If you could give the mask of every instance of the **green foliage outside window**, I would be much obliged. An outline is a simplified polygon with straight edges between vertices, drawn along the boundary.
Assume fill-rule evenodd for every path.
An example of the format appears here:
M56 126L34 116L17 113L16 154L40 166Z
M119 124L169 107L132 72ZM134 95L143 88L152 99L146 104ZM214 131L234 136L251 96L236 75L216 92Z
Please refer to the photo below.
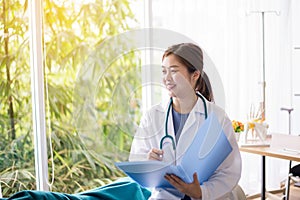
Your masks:
M92 56L98 45L107 38L121 33L132 28L127 24L132 24L136 21L131 10L129 0L111 0L105 1L99 0L78 2L70 0L60 1L45 0L43 4L44 10L43 27L45 59L45 80L47 123L47 134L51 136L51 142L53 149L53 164L51 156L48 138L49 182L53 183L51 187L52 191L71 193L79 192L100 186L108 183L123 175L113 166L114 161L127 159L129 149L136 124L140 117L140 107L141 91L136 90L130 99L126 98L131 92L140 86L140 75L138 74L140 63L138 53L132 52L114 60L110 66L106 66L105 73L94 83L97 87L95 95L85 97L92 100L89 110L83 110L74 121L74 109L80 100L76 93L75 86L81 66L88 62L97 63L98 58ZM18 191L26 189L35 189L34 151L32 125L29 40L28 31L28 0L2 0L0 6L0 140L0 181L3 195L8 196ZM122 103L123 107L111 103L112 99ZM126 120L118 121L118 116L127 116ZM92 89L87 87L85 91ZM132 106L123 106L128 104Z

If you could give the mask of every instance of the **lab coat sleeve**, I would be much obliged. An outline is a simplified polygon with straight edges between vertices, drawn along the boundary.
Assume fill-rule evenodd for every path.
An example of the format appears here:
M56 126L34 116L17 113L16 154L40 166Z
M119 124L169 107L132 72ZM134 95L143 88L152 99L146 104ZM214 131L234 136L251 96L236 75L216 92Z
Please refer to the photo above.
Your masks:
M218 168L215 172L209 179L209 180L205 182L201 185L202 195L202 200L223 199L228 199L225 197L229 196L234 187L237 185L241 175L241 158L239 150L234 134L231 122L229 118L225 115L221 123L223 124L223 129L231 145L233 150Z
M132 143L129 157L129 161L140 161L147 160L147 155L150 150L150 146L149 141L147 138L150 136L151 132L151 119L150 114L148 111L142 118L139 126L136 132Z

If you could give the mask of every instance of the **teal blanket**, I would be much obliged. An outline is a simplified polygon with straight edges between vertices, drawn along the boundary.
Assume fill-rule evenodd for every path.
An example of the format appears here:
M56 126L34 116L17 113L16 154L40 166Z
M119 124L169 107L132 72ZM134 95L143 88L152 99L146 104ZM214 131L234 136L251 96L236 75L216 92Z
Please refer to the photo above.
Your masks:
M148 190L140 186L135 182L129 179L125 178L126 179L121 179L108 185L84 192L75 194L67 194L55 192L37 191L27 190L19 192L15 194L8 198L0 198L0 200L8 200L12 199L23 200L37 200L35 199L41 200L45 199L50 200L145 200L149 198L152 193Z

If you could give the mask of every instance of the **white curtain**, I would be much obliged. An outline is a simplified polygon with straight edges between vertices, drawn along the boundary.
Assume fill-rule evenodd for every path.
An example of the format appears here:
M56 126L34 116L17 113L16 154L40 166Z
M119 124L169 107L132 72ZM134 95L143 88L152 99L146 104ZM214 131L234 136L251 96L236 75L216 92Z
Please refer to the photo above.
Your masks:
M183 34L190 38L199 44L210 57L214 63L221 77L224 88L225 96L224 108L231 119L246 121L251 105L258 106L262 99L262 85L258 82L262 82L263 50L262 16L261 11L265 11L264 23L265 49L266 95L266 121L269 125L269 133L276 132L288 133L288 115L279 109L282 107L291 106L291 52L291 12L292 0L252 0L191 0L187 1L181 0L145 0L146 10L150 12L150 25L154 28L163 28ZM240 184L247 193L259 192L261 175L261 157L259 156L242 153L243 161L243 169ZM280 182L287 176L288 163L277 159L267 158L267 188L278 188Z

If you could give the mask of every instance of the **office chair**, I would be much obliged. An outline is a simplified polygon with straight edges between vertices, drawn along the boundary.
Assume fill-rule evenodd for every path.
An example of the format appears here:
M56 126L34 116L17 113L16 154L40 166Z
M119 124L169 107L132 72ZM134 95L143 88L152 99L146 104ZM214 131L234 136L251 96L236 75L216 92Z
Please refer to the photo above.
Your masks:
M297 165L291 168L290 173L293 178L293 176L296 177L300 177L300 164ZM298 183L295 183L295 187L296 186L300 187L300 182L296 182Z

